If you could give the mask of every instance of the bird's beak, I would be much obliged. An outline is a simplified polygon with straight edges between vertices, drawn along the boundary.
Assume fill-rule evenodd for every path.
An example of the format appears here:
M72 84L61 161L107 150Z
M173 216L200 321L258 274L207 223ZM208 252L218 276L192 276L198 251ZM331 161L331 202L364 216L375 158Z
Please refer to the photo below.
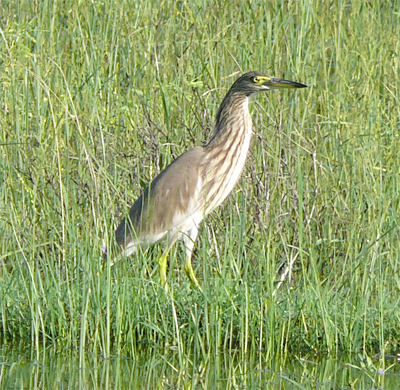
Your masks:
M266 87L270 89L275 89L292 88L290 89L299 88L304 88L309 86L297 82L271 77L265 77L265 82L262 84Z

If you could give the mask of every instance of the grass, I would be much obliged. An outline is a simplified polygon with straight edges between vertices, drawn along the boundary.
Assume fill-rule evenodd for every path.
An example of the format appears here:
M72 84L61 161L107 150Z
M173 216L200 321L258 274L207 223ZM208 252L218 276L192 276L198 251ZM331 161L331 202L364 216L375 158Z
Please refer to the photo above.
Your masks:
M287 360L294 354L359 353L369 356L398 351L400 310L399 169L399 134L400 2L331 1L327 2L185 2L149 1L134 5L123 0L111 2L4 2L0 20L0 182L0 338L3 342L28 344L37 354L42 347L75 348L84 353L140 355L144 351L175 352L183 365L228 352L238 355ZM193 262L205 293L192 289L187 279L176 270L184 254L178 244L171 253L170 294L164 295L158 281L156 258L163 252L160 245L112 267L101 259L103 239L112 248L115 225L146 183L184 150L208 140L218 105L235 78L232 74L253 69L309 84L311 88L294 92L281 91L257 98L251 109L256 132L244 176L228 201L203 223ZM274 294L280 267L290 261L295 266L290 278Z

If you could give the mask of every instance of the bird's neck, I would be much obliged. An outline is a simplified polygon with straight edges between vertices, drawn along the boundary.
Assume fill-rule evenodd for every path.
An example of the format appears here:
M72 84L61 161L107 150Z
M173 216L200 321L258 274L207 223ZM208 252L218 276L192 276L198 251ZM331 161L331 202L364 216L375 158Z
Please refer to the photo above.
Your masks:
M239 95L228 93L224 99L217 113L214 133L212 138L205 148L209 150L224 144L228 146L230 144L229 139L233 140L238 137L243 137L245 132L251 132L252 128L252 122L249 111L249 97L241 94Z
M224 100L218 112L215 131L214 135L209 144L204 147L205 155L202 167L202 174L203 190L206 201L205 214L208 214L212 210L223 202L225 198L229 195L239 179L244 167L252 136L252 123L248 108L249 98L242 95L229 98L229 94Z

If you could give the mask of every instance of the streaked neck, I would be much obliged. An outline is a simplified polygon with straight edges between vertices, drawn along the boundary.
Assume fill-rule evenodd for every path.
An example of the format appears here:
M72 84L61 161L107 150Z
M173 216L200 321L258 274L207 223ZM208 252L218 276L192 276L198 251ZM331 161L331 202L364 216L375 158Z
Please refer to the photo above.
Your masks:
M214 133L212 138L206 146L206 149L211 149L227 142L229 138L240 136L244 132L252 129L252 123L249 111L249 97L242 94L228 93L224 99L217 113Z

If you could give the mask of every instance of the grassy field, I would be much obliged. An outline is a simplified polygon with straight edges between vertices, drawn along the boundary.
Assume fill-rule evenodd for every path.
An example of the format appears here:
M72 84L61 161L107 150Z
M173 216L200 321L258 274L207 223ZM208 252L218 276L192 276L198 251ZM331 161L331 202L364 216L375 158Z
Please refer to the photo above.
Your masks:
M183 365L226 352L265 359L290 359L291 354L359 353L363 356L397 352L400 346L400 240L398 223L400 152L400 1L343 1L159 1L42 1L3 1L0 22L0 337L7 344L26 345L38 352L42 347L73 348L85 353L139 355L144 351L175 352ZM104 239L111 249L115 226L149 180L182 152L209 139L218 105L239 73L254 69L310 85L307 90L270 92L253 101L254 141L243 177L229 200L203 223L194 256L194 266L205 293L192 288L179 269L183 258L182 246L176 245L171 253L170 294L165 294L159 284L156 262L163 249L162 244L114 265L102 261L101 248ZM279 270L285 264L293 264L291 276L277 289Z

